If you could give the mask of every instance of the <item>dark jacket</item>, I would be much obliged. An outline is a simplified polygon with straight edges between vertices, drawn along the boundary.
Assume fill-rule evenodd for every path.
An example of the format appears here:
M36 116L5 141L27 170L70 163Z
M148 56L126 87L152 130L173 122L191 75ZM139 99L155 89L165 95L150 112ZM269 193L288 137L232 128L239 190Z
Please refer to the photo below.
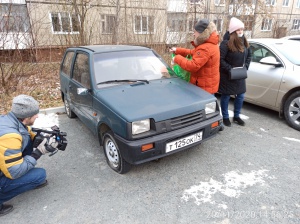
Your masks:
M218 92L222 94L226 94L233 95L244 93L246 92L246 81L245 79L235 80L229 80L230 69L233 67L239 67L243 66L245 59L245 66L248 70L251 60L251 52L250 48L245 48L245 52L233 52L229 50L227 44L229 40L229 35L225 33L223 40L220 45L220 83Z

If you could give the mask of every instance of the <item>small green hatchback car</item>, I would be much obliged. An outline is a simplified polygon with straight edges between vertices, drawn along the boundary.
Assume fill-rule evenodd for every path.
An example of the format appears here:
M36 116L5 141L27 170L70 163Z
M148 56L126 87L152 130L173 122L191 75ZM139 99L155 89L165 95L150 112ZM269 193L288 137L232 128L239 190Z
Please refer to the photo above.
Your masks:
M184 81L177 77L172 70L154 50L145 47L121 45L94 45L68 48L63 58L60 69L60 76L61 92L67 114L70 118L77 117L98 137L100 144L103 148L109 166L115 171L121 174L128 172L131 166L157 159L169 155L196 145L216 135L222 127L222 119L216 98L200 88Z

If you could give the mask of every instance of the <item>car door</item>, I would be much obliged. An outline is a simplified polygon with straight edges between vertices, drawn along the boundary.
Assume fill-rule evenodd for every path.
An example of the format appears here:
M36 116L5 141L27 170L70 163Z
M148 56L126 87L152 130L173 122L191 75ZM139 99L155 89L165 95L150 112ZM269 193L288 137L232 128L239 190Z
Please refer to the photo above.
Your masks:
M86 53L81 51L77 51L76 54L73 69L73 75L70 84L70 96L71 100L75 107L76 114L89 128L93 129L94 125L93 118L93 111L92 107L93 103L93 99L91 87L91 78L89 60L89 55Z
M279 89L280 85L284 72L284 67L276 67L272 65L268 65L259 63L262 58L270 56L275 57L277 61L281 60L268 48L258 43L249 43L252 51L252 58L248 72L248 77L246 81L246 92L245 97L246 101L252 102L256 104L265 106L270 108L275 107Z

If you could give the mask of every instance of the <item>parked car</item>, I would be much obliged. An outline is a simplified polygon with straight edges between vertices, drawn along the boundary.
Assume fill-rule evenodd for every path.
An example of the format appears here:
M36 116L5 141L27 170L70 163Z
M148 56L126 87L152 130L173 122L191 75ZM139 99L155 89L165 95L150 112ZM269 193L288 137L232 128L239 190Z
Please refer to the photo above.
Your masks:
M300 41L300 35L292 35L290 36L283 37L280 39L284 39L293 40Z
M279 116L285 118L288 124L296 130L300 130L300 59L299 55L300 49L300 42L281 39L250 39L249 41L252 51L252 61L248 70L248 77L246 83L247 90L245 96L245 101L271 109L279 112Z
M196 86L181 80L154 50L139 46L113 45L109 46L101 45L68 48L63 58L60 69L60 76L61 92L67 115L71 118L76 116L98 137L100 144L103 148L108 165L115 171L122 174L128 172L131 166L160 158L187 149L215 136L222 127L222 121L217 100L214 96Z

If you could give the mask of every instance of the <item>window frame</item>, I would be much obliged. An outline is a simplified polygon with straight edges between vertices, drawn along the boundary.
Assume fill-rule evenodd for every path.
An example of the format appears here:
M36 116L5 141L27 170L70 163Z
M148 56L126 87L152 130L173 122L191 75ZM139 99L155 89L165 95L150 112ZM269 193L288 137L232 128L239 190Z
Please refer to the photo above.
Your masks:
M292 26L292 30L300 30L300 19L294 19L293 22Z
M51 23L51 29L53 34L79 34L80 32L80 18L79 14L72 13L66 12L50 12L49 15ZM74 27L76 27L76 25L73 25L74 21L74 16L77 17L78 21L78 31L74 31ZM65 30L65 25L67 25L69 30ZM57 18L57 21L54 21L53 18ZM56 31L57 27L59 28L59 31ZM54 17L54 15L57 15L57 17ZM68 24L64 22L68 21ZM58 22L58 24L55 24L55 22ZM64 14L66 15L68 16L64 16ZM67 19L66 21L65 19L66 17ZM63 20L61 19L63 18ZM63 17L62 16L63 14Z
M9 3L7 4L1 4L0 13L0 33L25 33L30 32L30 24L29 17L27 9L25 5L18 5Z
M214 5L217 6L225 6L225 0L214 0Z
M90 88L90 69L89 60L89 56L86 52L80 51L78 51L74 54L76 54L74 57L74 64L72 68L72 80L73 80L79 83L83 86L89 88ZM82 77L84 73L88 73L89 75L89 83L88 87L83 81L82 83ZM79 65L78 61L83 61L81 57L86 57L86 63L82 64L83 66L80 67L80 63ZM85 68L85 72L84 70ZM83 67L84 66L86 67Z
M223 24L223 19L216 19L218 18L214 19L213 21L215 24L218 32L222 32Z
M101 34L112 34L114 33L114 29L116 21L116 16L112 14L101 14L100 18L101 20ZM112 23L112 24L109 23L113 22ZM112 18L112 22L111 20Z
M71 77L73 60L74 60L75 51L70 51L66 52L66 53L64 57L63 62L61 66L61 72L63 72L66 76ZM69 73L66 73L67 72Z
M202 0L189 0L189 3L193 5L196 4L201 4Z
M284 7L288 7L289 5L289 0L283 0L282 5Z
M134 18L134 34L153 34L155 29L154 26L154 16L142 15L135 15ZM140 26L140 29L138 30L137 31L137 26ZM136 19L139 17L139 20ZM146 22L146 24L144 23ZM145 29L146 27L146 31ZM145 20L146 18L146 21Z
M261 29L261 31L270 31L272 30L273 20L273 19L268 18L264 18L262 22Z
M266 6L275 6L277 2L276 0L266 0Z

